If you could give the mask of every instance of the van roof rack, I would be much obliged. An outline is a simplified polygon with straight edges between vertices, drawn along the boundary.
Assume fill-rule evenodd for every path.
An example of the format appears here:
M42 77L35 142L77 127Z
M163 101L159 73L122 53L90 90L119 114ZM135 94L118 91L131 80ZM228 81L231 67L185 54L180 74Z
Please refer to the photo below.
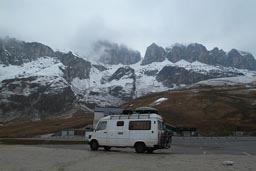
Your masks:
M144 114L140 114L136 113L137 114L125 115L120 114L122 115L110 115L110 120L115 119L150 119L151 117L151 113Z
M136 108L135 112L139 114L148 114L153 113L158 114L158 110L154 108L150 107L138 107L140 108Z

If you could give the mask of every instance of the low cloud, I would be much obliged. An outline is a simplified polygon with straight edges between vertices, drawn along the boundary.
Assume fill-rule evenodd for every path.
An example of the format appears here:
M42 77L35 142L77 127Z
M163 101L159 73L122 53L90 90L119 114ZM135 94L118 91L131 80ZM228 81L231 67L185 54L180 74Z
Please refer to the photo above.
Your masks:
M114 0L97 0L93 1L81 0L70 1L66 0L39 0L35 1L29 0L1 0L0 5L0 36L7 36L16 38L27 41L39 41L52 47L56 50L60 50L67 51L71 50L80 55L85 56L89 54L93 43L98 40L107 40L121 44L125 44L129 47L139 50L143 56L147 46L154 42L164 47L169 46L175 43L191 43L196 42L204 44L209 50L216 46L228 51L233 48L251 52L256 57L256 34L255 30L256 22L255 18L256 14L256 1L252 0L227 0L223 1L219 0L164 0L160 1L152 0L124 0L120 1Z

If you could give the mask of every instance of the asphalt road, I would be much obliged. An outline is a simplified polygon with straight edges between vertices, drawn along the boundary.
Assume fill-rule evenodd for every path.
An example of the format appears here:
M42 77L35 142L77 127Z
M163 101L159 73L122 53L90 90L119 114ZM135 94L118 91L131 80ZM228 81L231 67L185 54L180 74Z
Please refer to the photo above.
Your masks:
M89 145L85 144L59 145L8 145L0 144L0 171L88 171L121 171L137 170L180 171L189 171L193 170L202 171L214 171L218 170L233 171L256 171L256 137L243 137L237 138L233 137L223 138L213 138L196 137L190 138L174 137L171 149L156 150L153 154L136 154L133 148L114 148L109 151L105 151L101 149L98 151L91 151ZM225 165L224 162L232 162L232 165Z
M211 154L228 154L241 155L239 154L248 155L256 155L256 137L189 137L185 138L181 137L177 137L173 138L173 143L172 149L173 153L182 154L206 154L204 153Z

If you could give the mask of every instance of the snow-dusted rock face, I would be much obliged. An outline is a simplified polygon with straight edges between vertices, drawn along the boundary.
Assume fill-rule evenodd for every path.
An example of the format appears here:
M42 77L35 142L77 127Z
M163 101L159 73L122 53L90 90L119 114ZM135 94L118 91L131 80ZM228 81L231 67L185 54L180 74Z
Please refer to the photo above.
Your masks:
M183 84L188 85L193 84L200 81L214 78L229 77L241 76L245 74L238 72L227 71L211 70L206 74L201 72L202 73L192 70L186 70L185 68L174 66L165 66L157 75L156 77L157 81L161 82L166 86L171 88L176 84L178 85Z
M64 67L62 70L64 74L64 78L69 82L71 82L74 78L78 77L80 79L85 79L89 78L90 71L91 67L91 63L87 61L72 54L72 52L67 53L57 52L55 54L63 65L65 65L65 69Z
M32 76L28 77L18 78L3 80L0 85L0 121L4 122L9 121L15 119L21 119L21 118L34 120L43 119L55 116L61 115L65 112L72 109L75 98L74 94L69 84L62 77L54 76Z
M135 91L136 87L135 85L136 79L135 70L130 67L126 66L127 67L122 67L118 68L116 72L111 76L108 78L107 82L110 83L113 81L120 82L126 82L124 86L119 85L119 86L114 85L109 87L109 94L115 97L117 97L125 101L131 100L134 96Z

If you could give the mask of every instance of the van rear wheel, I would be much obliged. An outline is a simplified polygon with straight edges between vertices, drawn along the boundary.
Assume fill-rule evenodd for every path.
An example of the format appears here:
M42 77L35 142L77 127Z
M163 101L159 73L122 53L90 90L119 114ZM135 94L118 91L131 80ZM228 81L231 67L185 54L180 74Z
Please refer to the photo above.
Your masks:
M146 151L146 147L144 143L140 142L141 143L136 143L135 146L135 151L138 153L144 153Z
M97 141L95 140L94 140L90 143L90 147L92 151L97 151L99 147L99 145Z

